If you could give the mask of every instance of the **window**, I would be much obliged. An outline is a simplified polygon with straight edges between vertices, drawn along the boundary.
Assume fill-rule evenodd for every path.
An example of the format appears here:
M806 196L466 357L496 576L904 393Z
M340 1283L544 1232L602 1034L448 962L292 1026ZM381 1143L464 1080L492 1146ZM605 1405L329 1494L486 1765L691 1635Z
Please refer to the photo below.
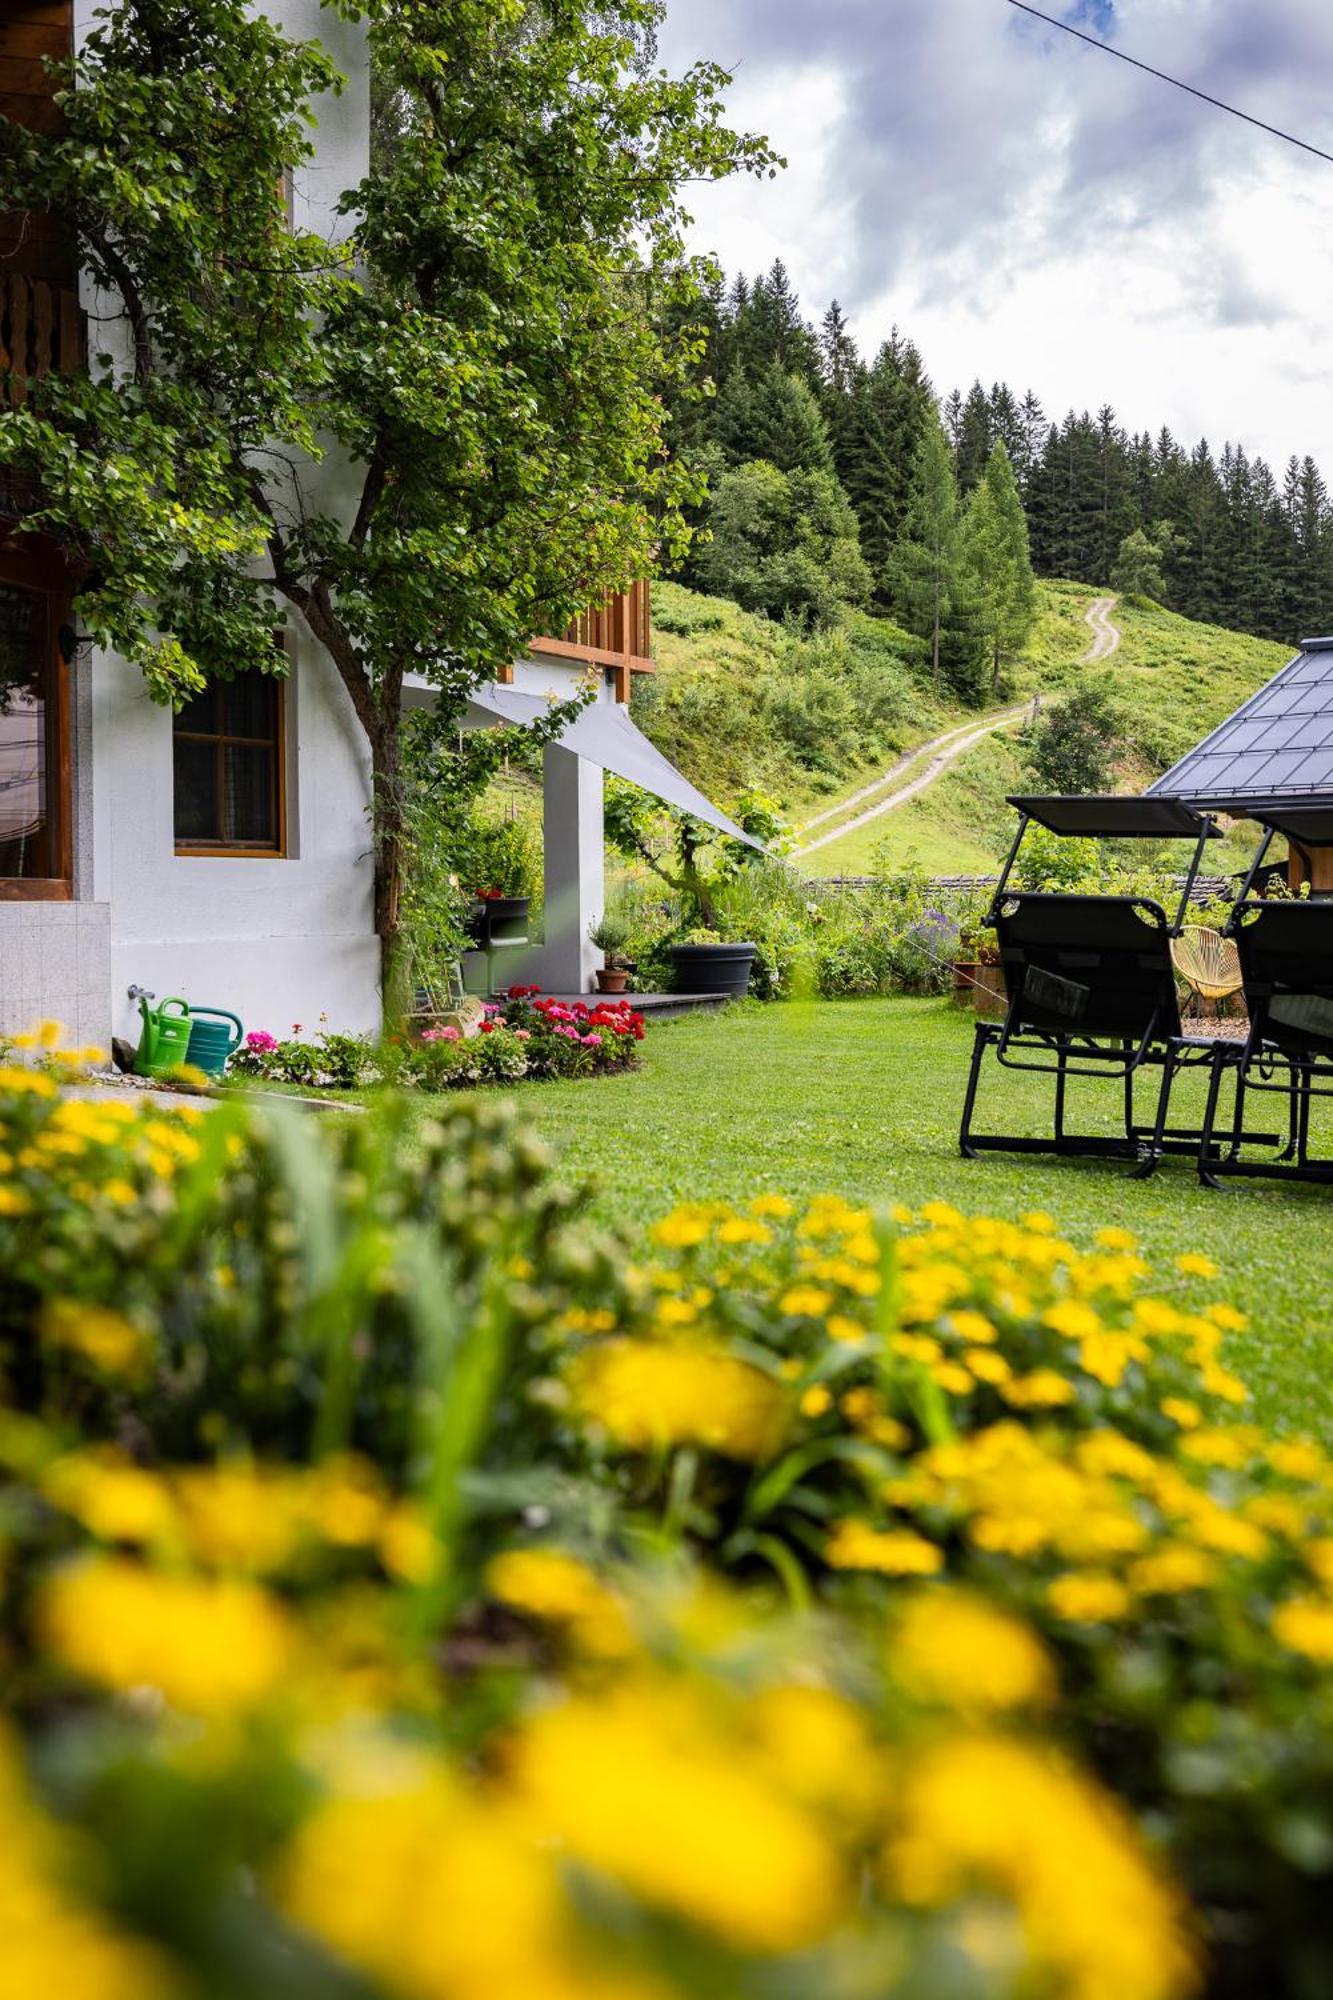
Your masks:
M69 743L66 666L59 647L66 602L59 588L48 587L41 564L20 553L0 552L0 899L69 900L72 870L69 810Z
M193 855L281 856L285 851L283 686L275 677L251 669L228 682L214 681L190 700L174 719L174 828L177 854Z

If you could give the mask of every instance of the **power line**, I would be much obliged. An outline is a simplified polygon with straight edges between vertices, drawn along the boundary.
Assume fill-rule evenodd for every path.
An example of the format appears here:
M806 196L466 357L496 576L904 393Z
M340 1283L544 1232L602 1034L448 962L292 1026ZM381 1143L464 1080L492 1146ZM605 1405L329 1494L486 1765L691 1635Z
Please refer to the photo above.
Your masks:
M1333 165L1333 155L1212 95L1131 56L1110 44L1042 11L1023 0L1007 0L1011 6L1129 65L1320 159Z

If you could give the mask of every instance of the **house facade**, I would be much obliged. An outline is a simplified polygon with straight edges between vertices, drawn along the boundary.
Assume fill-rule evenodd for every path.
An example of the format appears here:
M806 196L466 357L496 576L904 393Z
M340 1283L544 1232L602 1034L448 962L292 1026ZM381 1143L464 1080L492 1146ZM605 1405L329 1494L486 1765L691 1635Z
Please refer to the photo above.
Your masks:
M286 629L287 677L254 675L210 687L175 715L152 702L137 669L81 639L62 553L5 523L0 495L0 1033L58 1017L83 1044L138 1032L133 987L232 1010L251 1027L372 1029L380 1023L379 950L373 927L369 764L364 740L334 666L296 619ZM679 803L678 787L719 825L730 825L663 763L657 777L626 711L632 674L651 669L647 586L602 606L498 676L509 710L478 702L470 721L523 720L523 704L569 696L592 669L603 728L582 726L579 750L553 745L546 753L546 936L511 972L555 991L586 991L599 961L586 932L602 910L602 770L624 766ZM86 324L98 305L57 232L31 217L0 218L0 342L20 378L83 365ZM338 196L368 171L370 77L361 32L315 0L271 0L266 11L294 36L323 39L349 84L343 95L320 106L315 155L291 192L297 222L331 235ZM42 60L77 48L103 0L16 0L0 22L0 110L38 128L57 116Z

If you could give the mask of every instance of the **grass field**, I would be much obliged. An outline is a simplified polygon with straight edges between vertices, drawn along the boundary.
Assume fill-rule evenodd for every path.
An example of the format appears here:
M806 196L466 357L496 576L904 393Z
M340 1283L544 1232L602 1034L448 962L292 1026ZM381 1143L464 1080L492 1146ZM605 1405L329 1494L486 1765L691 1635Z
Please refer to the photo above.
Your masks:
M1333 1375L1329 1368L1329 1282L1333 1219L1328 1189L1238 1182L1219 1195L1200 1189L1188 1162L1171 1162L1149 1183L1132 1182L1118 1165L1000 1156L962 1162L956 1144L972 1021L945 1000L896 1000L780 1006L688 1019L651 1030L639 1072L605 1081L522 1086L517 1093L524 1116L559 1148L568 1174L597 1182L596 1214L640 1236L652 1220L681 1199L744 1198L766 1188L799 1197L826 1190L869 1201L948 1199L967 1212L1012 1216L1043 1208L1074 1241L1088 1243L1097 1227L1116 1222L1134 1230L1167 1286L1175 1282L1170 1260L1183 1249L1204 1252L1219 1263L1227 1296L1251 1318L1252 1331L1237 1338L1232 1357L1254 1391L1262 1419L1281 1427L1311 1429L1333 1442ZM1014 1076L1003 1105L1008 1129L1035 1129L1042 1102L1038 1080ZM982 1094L979 1129L996 1129L985 1115L1001 1107L993 1074ZM1073 1086L1070 1117L1113 1094L1080 1100Z

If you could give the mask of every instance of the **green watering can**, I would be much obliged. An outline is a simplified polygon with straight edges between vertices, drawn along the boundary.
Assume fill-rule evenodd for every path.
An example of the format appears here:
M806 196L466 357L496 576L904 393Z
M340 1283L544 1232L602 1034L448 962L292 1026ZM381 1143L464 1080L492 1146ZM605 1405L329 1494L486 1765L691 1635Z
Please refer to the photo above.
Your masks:
M186 1062L191 1036L191 1019L189 1007L183 997L168 998L156 1009L150 1007L148 995L140 995L139 1004L143 1022L143 1029L134 1067L137 1074L148 1077L163 1077Z
M192 1066L212 1077L221 1077L230 1058L240 1046L245 1033L242 1021L227 1010L209 1007L191 1007L190 1012L190 1030L186 1060Z
M241 1020L227 1010L208 1007L192 1008L180 997L167 998L156 1010L149 1006L149 996L140 995L139 1003L144 1025L134 1071L142 1076L162 1078L186 1064L210 1076L219 1077L245 1036Z

